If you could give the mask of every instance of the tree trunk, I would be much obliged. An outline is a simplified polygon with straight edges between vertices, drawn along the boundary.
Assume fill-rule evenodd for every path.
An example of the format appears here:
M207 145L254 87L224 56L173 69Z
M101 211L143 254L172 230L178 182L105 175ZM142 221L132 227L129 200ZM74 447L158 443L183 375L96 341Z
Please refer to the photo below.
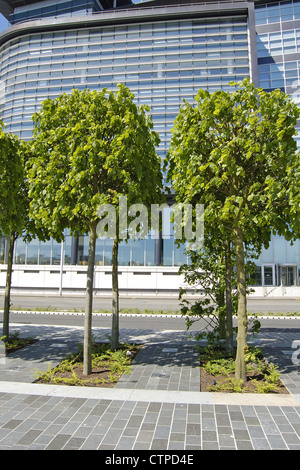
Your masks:
M116 236L113 241L112 260L112 324L111 345L112 349L117 349L119 345L119 302L118 279L118 240Z
M13 255L14 249L15 239L15 234L16 233L12 232L9 238L9 245L8 258L7 267L6 284L4 298L4 302L3 325L3 334L8 340L9 336L9 324L10 302L11 281L12 273Z
M246 288L245 264L244 255L243 236L241 228L237 228L234 232L235 236L236 254L237 280L238 302L238 323L237 346L237 351L235 363L235 379L241 379L244 383L246 380L245 349L247 345L247 330L248 324L247 311Z
M231 251L230 246L230 242L226 239L225 246L225 266L226 272L225 276L226 292L225 297L226 295L226 314L225 337L225 346L227 351L231 351L233 348L233 331L232 308L232 286L231 282L232 276Z
M93 293L94 274L95 254L96 241L97 237L96 232L96 222L90 225L89 243L88 262L87 274L86 295L85 313L84 328L84 347L83 370L83 375L89 375L92 370L91 350L92 336L92 315Z

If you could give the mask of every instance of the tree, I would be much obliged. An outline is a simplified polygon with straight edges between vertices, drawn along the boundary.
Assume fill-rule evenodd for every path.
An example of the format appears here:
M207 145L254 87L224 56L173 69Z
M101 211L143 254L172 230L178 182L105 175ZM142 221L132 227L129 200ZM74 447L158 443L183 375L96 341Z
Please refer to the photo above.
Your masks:
M218 91L211 94L207 91L200 90L196 97L196 106L185 102L175 122L168 159L169 168L168 175L177 194L177 200L181 202L202 203L205 208L205 231L210 230L214 239L232 240L234 244L236 265L236 278L238 297L238 325L236 367L236 378L246 381L246 372L244 352L247 345L247 328L248 324L246 292L245 253L245 244L249 244L258 253L263 246L268 246L273 232L291 238L297 235L292 232L292 223L299 215L299 205L297 210L292 206L292 190L298 183L294 178L295 174L299 174L299 159L294 138L296 121L299 116L299 111L295 103L285 94L279 90L275 90L270 93L255 88L249 79L235 85L233 92Z
M0 122L0 232L2 236L8 237L9 244L7 254L7 270L4 300L3 327L3 336L9 339L9 325L10 303L12 272L13 259L15 242L20 236L25 240L29 240L34 236L35 230L33 222L29 219L28 212L29 207L28 190L25 174L25 165L27 150L27 143L19 140L17 136L6 132L3 122Z
M45 230L36 230L34 223L29 217L29 208L28 187L26 177L25 167L28 156L29 146L27 142L18 139L16 135L5 132L4 124L1 121L0 136L0 233L8 238L9 243L7 254L7 270L4 300L3 327L3 336L9 339L9 324L10 304L12 273L13 260L15 243L18 238L22 237L24 241L29 241L35 237L45 240L46 236Z
M233 317L237 312L237 303L236 280L233 268L234 262L234 254L232 244L228 239L223 242L219 240L212 244L210 240L206 238L204 249L199 251L187 250L189 258L189 263L181 266L179 272L184 275L184 283L189 286L193 286L193 294L197 297L195 301L184 299L183 296L186 292L186 288L182 288L180 292L180 297L182 301L181 313L186 316L187 327L190 328L191 325L201 319L206 322L206 326L201 333L194 336L197 339L205 338L213 344L224 342L226 351L231 352L234 347L234 335L236 328L233 327ZM254 262L247 260L246 267L247 295L251 292L252 275L254 270ZM254 318L249 324L248 331L252 333L259 331L260 322ZM247 251L247 259L250 254Z
M1 121L0 138L0 229L2 235L9 237L9 243L6 282L4 301L3 330L3 334L7 339L9 336L9 321L10 299L10 294L12 270L13 254L15 241L19 233L22 233L24 222L23 175L23 162L20 151L20 143L17 137L12 134L5 132L3 123Z
M220 241L209 248L209 240L206 239L204 250L194 251L187 251L189 258L189 263L180 267L180 273L184 275L185 284L189 286L193 286L196 299L193 303L185 299L182 300L183 307L181 310L182 314L186 316L188 329L192 324L200 319L205 319L209 330L200 334L199 339L205 337L212 342L225 340L226 351L233 350L233 327L232 318L236 311L236 296L233 292L234 282L232 267L232 256L230 243ZM186 289L181 289L180 298L186 293Z
M147 107L137 107L133 102L133 96L127 88L119 84L117 93L109 92L104 88L101 92L86 90L82 91L74 90L70 95L64 94L53 100L47 99L42 105L41 111L33 116L35 126L32 147L33 156L28 167L28 174L30 193L30 213L38 227L47 227L52 237L59 241L63 239L63 230L69 227L71 234L89 234L89 245L86 292L84 336L84 375L91 373L91 344L93 285L97 228L103 217L100 209L109 205L117 209L120 196L127 195L130 201L147 201L159 194L160 162L154 148L158 143L158 136L152 129L152 122L146 114ZM113 277L113 331L118 327L118 301L117 276L114 268ZM113 252L114 266L116 265L118 235L115 230ZM152 180L152 187L148 184Z

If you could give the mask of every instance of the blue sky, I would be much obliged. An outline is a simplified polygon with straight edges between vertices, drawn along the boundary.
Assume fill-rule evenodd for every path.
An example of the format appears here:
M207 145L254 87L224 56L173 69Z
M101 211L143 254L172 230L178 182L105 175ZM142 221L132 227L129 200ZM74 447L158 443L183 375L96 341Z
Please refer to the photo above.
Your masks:
M0 14L0 32L7 28L8 24L8 21L3 17L4 16Z

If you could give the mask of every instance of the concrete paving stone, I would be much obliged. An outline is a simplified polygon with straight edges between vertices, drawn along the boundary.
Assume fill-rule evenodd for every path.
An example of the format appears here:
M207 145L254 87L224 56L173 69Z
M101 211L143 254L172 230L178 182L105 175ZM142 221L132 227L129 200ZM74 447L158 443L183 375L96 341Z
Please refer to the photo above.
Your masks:
M173 432L185 432L186 430L186 420L180 419L174 419L172 423L171 430Z
M235 440L232 436L226 435L219 435L218 439L220 447L230 447L235 448Z
M11 420L7 422L1 426L2 428L9 429L11 430L17 428L21 423L22 425L23 420L11 419Z
M30 446L40 435L40 431L36 430L31 430L22 436L22 437L18 442L17 440L17 444L22 445Z
M206 441L217 441L217 433L216 431L208 430L210 431L204 430L203 429L202 436L203 442Z
M111 444L116 445L118 442L122 434L123 430L113 429L115 430L109 429L104 437L102 442L101 445L104 444Z
M265 435L261 427L259 426L252 425L248 427L248 431L250 436L252 439L257 438L262 438L262 440L265 436Z
M184 442L186 437L186 434L184 433L180 433L172 432L169 436L170 441L179 442Z
M187 423L186 430L186 434L189 435L196 436L200 436L201 434L201 428L200 424L197 424Z
M11 432L4 437L0 442L0 445L7 445L12 446L22 438L24 434L23 432L13 431L15 432Z
M81 446L81 450L97 450L100 445L101 441L103 440L103 436L102 435L100 436L96 434L92 433L91 435L86 438Z
M116 447L114 448L117 450L132 450L133 447L135 443L135 438L125 437L121 437Z
M233 430L232 432L235 438L239 440L250 440L250 436L248 431L247 429L245 430Z
M271 449L276 450L283 450L287 449L287 446L285 442L281 436L279 435L267 435L267 439L270 445Z
M156 438L157 439L153 439L151 446L151 450L168 450L168 439Z
M132 450L139 451L150 450L150 446L151 446L150 442L135 442L134 446L133 446Z
M218 426L229 426L230 424L230 419L228 413L227 415L224 413L220 413L216 412L216 422Z
M284 440L289 446L291 444L296 445L294 444L298 445L300 444L300 440L298 436L294 433L293 432L289 433L285 433L287 432L283 433L282 432L282 436Z
M245 396L201 394L191 391L197 389L199 370L194 369L194 361L199 359L190 346L180 344L187 337L180 332L156 332L138 329L122 331L122 339L139 335L145 341L156 343L144 349L140 364L135 364L131 379L136 381L130 384L130 377L123 376L119 383L125 378L121 389L86 391L87 395L79 396L75 387L48 387L45 395L26 390L5 388L1 390L1 383L9 384L4 377L0 378L0 449L92 449L109 450L120 449L150 450L246 449L300 449L299 429L300 425L300 375L289 368L288 380L299 387L293 396L299 405L278 406L266 396L266 406L263 396L253 402ZM162 350L168 346L178 348L178 354L162 354ZM157 397L156 393L141 395L141 390L170 391ZM52 344L55 338L61 343L57 328L53 328ZM65 328L61 328L61 337L71 335L72 329L67 333ZM293 338L282 333L279 338L283 345L286 338ZM121 399L103 398L108 392ZM176 390L183 393L173 398L171 392ZM97 329L96 336L102 337L105 332ZM274 357L278 352L276 348L269 348ZM62 396L69 391L75 396ZM192 397L197 397L196 403L191 403ZM153 379L153 373L162 376ZM179 373L173 372L174 364ZM130 390L136 390L136 395L131 394ZM183 392L186 387L190 394ZM149 351L156 355L149 356ZM129 401L123 396L130 396ZM30 325L31 330L37 328Z
M146 430L140 429L136 436L136 441L139 442L150 442L153 438L154 434L154 430Z
M236 440L236 449L239 450L253 450L253 446L251 442L252 441L245 440L247 441L240 440Z
M126 427L123 432L123 436L132 437L136 436L138 432L138 429L136 428L128 428Z
M155 427L156 427L156 423L155 422L151 423L146 422L144 421L141 426L140 429L141 430L150 431L154 431ZM128 430L126 428L126 430L124 432Z
M85 441L85 438L71 437L67 442L62 449L65 450L80 450Z
M254 450L271 450L269 443L266 438L253 438L252 441L253 446Z
M168 438L170 433L170 427L168 426L157 425L154 434L154 439L158 439L160 438L165 439L163 438Z
M81 425L79 422L69 421L66 424L62 425L61 424L60 432L63 434L72 434L77 431L77 430Z
M73 434L75 437L79 437L86 438L89 436L93 429L93 427L90 427L81 425L75 430Z
M202 446L202 450L208 450L210 451L215 450L219 450L219 445L218 441L205 441L204 439Z

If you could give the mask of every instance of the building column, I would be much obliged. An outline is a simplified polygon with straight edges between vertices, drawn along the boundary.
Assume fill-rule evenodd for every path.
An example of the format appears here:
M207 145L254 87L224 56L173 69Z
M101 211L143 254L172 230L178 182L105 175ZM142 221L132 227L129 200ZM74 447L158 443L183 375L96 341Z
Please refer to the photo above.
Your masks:
M160 231L157 239L155 239L155 266L161 266L162 264L163 247L162 232Z
M77 265L78 263L78 248L79 238L74 236L72 236L71 253L71 265Z

